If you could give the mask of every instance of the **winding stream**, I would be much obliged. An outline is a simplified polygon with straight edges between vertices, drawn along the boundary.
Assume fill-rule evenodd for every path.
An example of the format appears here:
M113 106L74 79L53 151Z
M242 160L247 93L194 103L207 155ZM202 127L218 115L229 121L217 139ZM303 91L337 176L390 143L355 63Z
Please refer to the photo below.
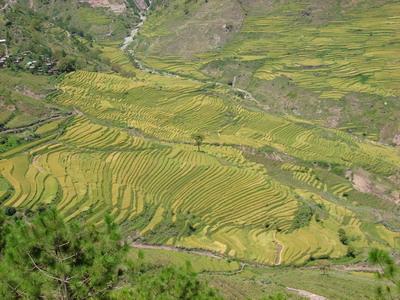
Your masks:
M126 50L129 45L134 41L134 39L139 31L139 30L143 25L147 17L146 15L148 10L151 7L149 6L146 10L145 12L140 13L140 22L134 27L130 33L130 35L124 38L124 41L121 47L119 48L122 50Z
M124 41L120 49L126 52L133 60L136 66L143 71L148 73L155 74L177 78L188 79L184 76L176 74L161 70L150 68L146 66L139 60L137 58L134 53L134 50L128 49L129 45L132 43L139 32L140 29L144 24L147 18L147 14L150 9L153 2L152 0L148 1L150 3L148 7L140 13L140 21L132 30L128 36L124 38ZM255 102L257 106L264 110L268 110L269 108L259 102L249 91L222 83L215 81L203 81L192 78L190 80L196 81L208 84L215 84L221 86L227 87L236 92L239 92L243 94L245 99Z
M149 2L149 4L146 9L142 10L139 15L140 19L140 22L133 28L128 36L124 38L124 41L121 47L119 48L122 50L126 50L129 45L133 42L140 29L144 24L145 20L146 22L147 14L148 12L151 7L153 1L151 0Z

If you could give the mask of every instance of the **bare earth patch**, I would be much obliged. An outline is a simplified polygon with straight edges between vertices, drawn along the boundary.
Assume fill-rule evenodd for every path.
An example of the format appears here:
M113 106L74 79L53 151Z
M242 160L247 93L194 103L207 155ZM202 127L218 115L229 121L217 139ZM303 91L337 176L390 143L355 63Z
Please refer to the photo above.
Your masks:
M107 8L114 12L115 13L119 14L124 12L126 10L126 6L123 0L81 0L79 1L83 3L85 2L89 4L90 6L94 7L98 7Z
M187 9L184 15L180 15L174 19L170 19L166 22L159 25L169 33L152 39L147 50L148 54L152 55L160 53L164 55L186 57L192 57L196 54L215 49L225 44L234 34L240 30L244 17L245 13L237 1L216 1L200 2L198 8L192 11ZM181 6L176 9L183 11L185 10L185 6Z
M354 171L347 174L348 177L351 181L354 188L358 191L364 193L368 193L376 196L382 199L390 201L400 205L400 190L390 190L390 187L382 183L378 182L372 178L371 174L364 170L359 169Z
M396 134L393 139L393 144L396 146L400 146L400 133L398 134Z
M340 120L341 115L341 111L342 109L338 107L333 107L329 109L330 116L327 119L327 123L328 127L333 128L334 128L338 127Z
M25 86L18 86L14 89L18 92L23 95L37 100L41 100L45 98L46 95L44 94L37 93L31 90Z
M304 297L311 300L327 300L327 298L319 295L314 294L310 292L304 290L296 289L288 287L287 286L287 290L290 291L297 293L299 296Z
M145 11L148 7L145 1L143 0L134 0L134 1L136 5L141 11Z

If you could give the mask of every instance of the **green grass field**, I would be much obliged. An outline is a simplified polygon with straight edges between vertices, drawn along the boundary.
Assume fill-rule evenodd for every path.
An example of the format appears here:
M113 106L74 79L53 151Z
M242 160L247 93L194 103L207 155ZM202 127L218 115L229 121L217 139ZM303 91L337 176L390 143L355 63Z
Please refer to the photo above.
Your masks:
M54 86L53 79L45 76L37 76L27 73L19 73L6 70L2 70L0 77L2 84L0 88L0 125L1 125L7 128L13 128L28 125L36 121L47 117L57 110L55 106L45 102L46 95L50 93Z
M145 263L155 264L160 266L165 265L172 265L180 267L185 267L186 263L190 262L191 266L195 272L202 273L217 272L230 274L228 273L233 272L240 270L240 265L235 261L230 261L222 259L217 259L205 256L197 255L184 252L171 251L167 250L151 249L143 249L139 250L134 248L131 252L132 257L135 258L138 256L139 251L142 251L144 255L144 259Z
M263 267L245 267L241 272L237 263L186 253L164 250L142 249L144 257L146 263L157 266L165 265L184 266L189 261L192 267L195 271L200 272L200 277L214 286L217 287L226 299L261 299L267 295L279 293L285 294L288 299L304 299L295 293L287 290L288 286L290 288L305 290L331 299L374 299L374 290L378 283L375 274L366 272L358 272L339 270L335 270L333 267L323 270L318 267L314 268L299 268L281 267L277 268ZM135 248L132 252L132 258L137 257L139 251ZM342 293L346 290L346 294Z

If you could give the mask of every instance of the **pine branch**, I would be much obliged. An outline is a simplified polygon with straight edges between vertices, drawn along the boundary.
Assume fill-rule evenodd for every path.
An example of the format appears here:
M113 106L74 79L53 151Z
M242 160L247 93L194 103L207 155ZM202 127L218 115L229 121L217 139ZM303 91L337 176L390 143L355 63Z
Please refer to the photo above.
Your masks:
M47 277L60 282L68 283L68 280L67 280L60 278L53 276L55 275L50 274L46 271L39 267L35 262L29 253L29 251L27 254L32 262L34 266L37 270L41 272Z

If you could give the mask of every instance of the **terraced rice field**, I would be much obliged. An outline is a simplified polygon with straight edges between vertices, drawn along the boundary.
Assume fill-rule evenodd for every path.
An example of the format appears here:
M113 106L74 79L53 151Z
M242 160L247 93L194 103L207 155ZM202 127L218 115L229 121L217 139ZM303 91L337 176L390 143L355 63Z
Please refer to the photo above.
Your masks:
M64 93L57 99L57 103L76 108L97 118L126 128L135 128L147 136L174 142L191 142L191 134L199 132L205 134L207 143L213 143L259 147L268 145L305 161L320 161L347 166L360 166L377 173L388 174L393 173L398 167L400 159L395 149L367 142L359 142L356 138L335 130L322 129L312 125L270 115L260 112L244 109L236 99L221 87L214 87L194 81L156 75L143 74L138 69L135 80L122 78L118 76L85 72L79 72L67 77L60 87Z
M55 202L58 208L68 219L85 214L89 214L88 223L100 224L106 212L111 212L118 222L123 223L142 213L145 206L150 206L158 208L151 221L151 226L155 227L161 220L165 209L177 215L189 212L201 218L200 224L194 224L200 228L207 224L203 233L207 235L227 227L242 228L263 227L265 220L270 220L284 230L289 228L292 215L297 207L297 203L288 189L271 180L254 164L245 162L241 155L233 150L212 146L205 147L203 152L197 152L194 146L185 145L156 144L130 136L126 132L95 124L80 116L56 142L31 149L28 153L21 154L0 163L1 174L13 185L15 191L13 195L5 204L25 208L31 208L43 203ZM258 214L252 213L255 208Z
M273 116L240 106L240 99L221 86L212 86L200 82L145 73L136 69L134 78L129 79L115 75L85 72L77 72L67 75L60 85L61 94L54 99L55 103L73 108L77 115L60 134L3 154L0 163L0 174L13 188L13 193L5 200L4 205L25 208L36 207L44 203L54 203L66 219L81 218L90 224L101 225L105 214L110 213L127 229L171 245L207 249L238 258L270 264L300 264L311 258L326 257L336 258L346 255L347 248L339 241L337 230L341 227L356 237L355 245L360 249L373 245L398 247L399 234L371 224L367 232L374 232L379 238L372 241L364 229L362 220L350 210L329 201L319 194L307 190L295 189L271 177L268 168L246 159L240 147L244 146L255 149L267 146L305 162L320 162L348 167L361 167L388 176L400 168L400 154L393 148L358 140L341 132L318 128L311 124ZM331 186L319 180L313 170L290 163L281 168L312 188L336 197L343 197L350 186ZM327 213L323 221L312 218L307 226L293 230L292 225L304 201L317 204L322 203ZM192 144L191 135L199 132L204 134L205 142L200 151Z
M320 180L311 168L299 166L289 163L287 163L282 165L281 169L285 171L290 171L293 173L293 177L298 180L310 185L318 189L322 189L327 192L327 185L321 182Z
M232 63L236 65L253 63L258 66L253 73L254 78L268 81L282 76L290 79L299 86L314 92L322 99L340 99L349 93L360 93L373 94L386 97L400 95L400 63L396 57L400 50L400 3L393 2L382 5L359 6L348 10L333 21L329 20L320 24L315 24L305 14L312 1L297 1L280 5L279 9L251 11L245 19L239 31L226 44L211 51L200 53L187 58L166 57L155 51L149 55L138 45L138 54L145 63L155 68L176 71L181 74L200 78L202 73L209 64L220 65ZM151 44L154 36L168 36L174 34L174 28L168 24L168 16L157 15L149 19L141 33L142 45ZM191 47L183 43L182 47ZM164 28L161 33L160 27Z
M373 8L365 12L353 11L344 17L342 21L332 22L321 28L304 26L305 35L298 35L296 30L289 30L293 21L288 18L276 18L268 19L262 16L249 19L243 29L244 33L249 35L257 33L274 37L270 39L263 39L257 42L253 41L245 44L245 49L239 55L246 55L246 49L256 46L261 51L268 48L267 60L263 66L258 70L255 76L264 79L271 79L277 76L286 76L291 78L301 86L311 89L320 94L321 98L339 99L347 93L356 92L390 96L400 95L398 84L400 80L400 66L392 61L393 55L400 50L398 42L400 35L399 27L400 23L400 6L396 4L389 4L377 9ZM386 18L390 15L395 17Z

